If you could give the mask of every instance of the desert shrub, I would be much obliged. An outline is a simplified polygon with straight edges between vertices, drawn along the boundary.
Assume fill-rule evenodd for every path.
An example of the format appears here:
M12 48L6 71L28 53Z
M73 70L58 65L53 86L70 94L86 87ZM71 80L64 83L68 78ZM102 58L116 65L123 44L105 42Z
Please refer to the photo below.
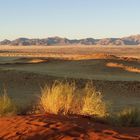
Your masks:
M101 93L101 92L96 91L96 90L92 85L92 83L87 83L84 89L83 104L82 111L81 109L81 114L85 115L96 116L102 117L107 115L107 107L104 101L103 102L103 97Z
M16 114L17 111L16 106L13 101L12 101L10 97L9 98L6 92L6 90L4 90L4 94L0 96L0 116L11 115Z
M71 83L71 84L67 82L65 83L59 82L55 82L51 87L45 86L45 88L43 88L41 92L40 103L44 111L48 113L59 114L65 114L63 115L72 114L82 115L91 116L97 116L101 117L105 116L107 111L106 106L106 105L103 100L101 93L96 91L92 84L86 84L85 88L81 89L78 89L75 85L75 83Z
M140 110L136 108L127 108L123 110L117 114L118 122L120 125L125 126L140 126Z
M41 92L42 93L41 96L40 101L41 99L41 105L45 111L46 112L56 114L63 113L61 114L66 114L70 113L72 104L74 99L75 86L72 82L72 84L67 83L55 82L54 83L51 87L45 86L44 90L43 88Z

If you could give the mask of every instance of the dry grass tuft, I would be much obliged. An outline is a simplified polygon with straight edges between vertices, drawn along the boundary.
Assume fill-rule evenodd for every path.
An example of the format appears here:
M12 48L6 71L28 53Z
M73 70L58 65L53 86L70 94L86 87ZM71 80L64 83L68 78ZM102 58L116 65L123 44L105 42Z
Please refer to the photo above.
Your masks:
M71 83L71 84L67 82L65 83L59 82L55 82L51 87L45 86L44 90L43 88L42 90L40 100L41 105L45 112L55 114L61 114L65 115L70 114L84 115L89 116L95 116L102 117L106 115L107 113L106 105L103 101L101 93L96 91L92 84L87 83L84 89L78 89L75 85L75 83Z
M96 90L92 85L91 83L87 83L84 89L84 96L82 97L83 99L83 104L81 112L81 114L85 115L96 116L94 115L101 117L106 116L107 114L107 108L106 104L103 100L103 96L102 96L101 92L96 91Z
M66 114L70 113L72 104L74 99L74 97L75 85L73 84L57 82L55 82L51 87L45 86L44 90L43 88L42 90L42 94L40 100L41 98L41 104L43 108L45 111L46 112L56 114L63 113L61 114Z
M17 113L17 109L15 104L14 103L11 99L11 98L7 96L7 93L5 89L4 90L4 94L0 96L0 116L11 115L16 114Z
M118 116L116 117L118 117L118 121L120 125L125 126L140 126L140 110L136 108L127 108L123 110L119 113L118 112Z
M108 115L107 122L113 125L121 127L119 126L132 127L140 126L140 110L136 107L127 107L129 108L125 108L119 112L115 112L111 113Z

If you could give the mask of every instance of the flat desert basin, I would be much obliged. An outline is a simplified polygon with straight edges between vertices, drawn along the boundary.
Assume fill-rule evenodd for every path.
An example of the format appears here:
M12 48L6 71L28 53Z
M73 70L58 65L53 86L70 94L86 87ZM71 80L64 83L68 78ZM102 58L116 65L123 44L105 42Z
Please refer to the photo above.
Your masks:
M119 111L123 108L131 106L140 107L140 47L132 46L133 47L125 46L117 47L111 46L107 47L95 46L37 46L39 47L31 46L15 46L0 46L0 86L1 90L6 87L8 95L18 102L23 106L27 106L37 101L39 97L40 93L40 89L46 84L50 84L56 80L65 80L70 81L75 80L77 85L81 87L88 81L92 81L97 90L101 92L104 96L104 100L110 102L114 111ZM86 139L88 134L89 139L95 138L106 139L139 139L140 129L138 128L127 129L117 128L113 128L107 125L92 123L85 129L81 128L89 123L86 119L82 120L80 123L84 122L85 123L80 125L77 119L71 120L64 118L65 122L60 116L59 120L55 116L51 117L49 115L48 120L44 120L44 116L28 116L24 117L20 116L18 117L4 118L0 118L0 122L7 132L0 129L2 138L19 139L21 135L27 136L33 139L32 135L35 135L38 131L38 135L49 139L51 137L55 139L65 139L80 138ZM18 124L12 124L13 120L17 120L17 123L23 124L23 127L18 126ZM11 125L12 130L8 127L6 130L7 125ZM29 127L31 127L32 134L30 131ZM98 128L96 129L91 129L93 124L93 128ZM11 130L14 133L10 133ZM40 122L39 117L41 120Z

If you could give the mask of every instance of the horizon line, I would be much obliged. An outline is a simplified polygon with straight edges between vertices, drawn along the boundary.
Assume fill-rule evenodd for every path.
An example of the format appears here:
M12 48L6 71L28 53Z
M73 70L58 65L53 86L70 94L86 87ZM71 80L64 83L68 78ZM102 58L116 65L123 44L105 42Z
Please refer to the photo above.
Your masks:
M100 38L88 37L74 38L68 37L64 37L56 35L52 36L44 37L27 37L23 36L19 37L16 37L13 39L4 38L6 39L0 39L0 41L7 40L13 41L14 40L22 38L33 39L41 39L54 38L56 37L61 38L72 40L78 39L77 40L90 38L95 39L102 39L115 38L119 38L117 39L121 38L120 39L122 38L134 36L140 36L140 32L139 34L134 34L126 35L118 37L102 37Z

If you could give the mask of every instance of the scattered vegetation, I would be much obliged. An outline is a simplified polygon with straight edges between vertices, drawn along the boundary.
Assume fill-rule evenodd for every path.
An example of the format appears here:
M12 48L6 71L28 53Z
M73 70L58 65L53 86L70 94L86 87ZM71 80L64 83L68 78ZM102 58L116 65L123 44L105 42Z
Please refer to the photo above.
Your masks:
M65 83L60 82L56 82L50 87L46 86L44 87L46 88L42 89L41 96L40 101L41 99L41 105L45 112L49 113L58 114L65 114L63 115L72 114L82 115L91 116L97 116L101 117L105 116L107 112L106 106L107 105L103 102L101 93L96 91L94 87L90 83L86 84L85 88L81 89L78 89L75 85L75 83L71 83L71 84L67 82Z
M99 92L96 89L92 84L93 83L87 83L84 88L80 89L76 87L75 83L71 83L71 84L67 82L65 83L60 82L56 82L51 86L45 86L45 88L43 88L41 92L40 103L41 106L46 113L59 114L67 115L71 114L89 116L95 118L102 118L108 122L122 126L140 126L140 110L136 108L127 108L118 113L115 113L111 111L110 112L111 108L103 99L103 95Z
M113 125L116 124L120 126L140 126L140 110L137 108L127 108L118 113L110 112L111 108L103 99L103 97L101 93L96 90L92 83L87 83L84 88L78 88L74 82L70 83L66 82L62 82L56 81L51 86L47 86L47 85L42 89L41 90L40 103L39 103L42 110L46 112L46 113L57 114L69 115L71 114L88 116L92 118L101 118L109 122L113 123ZM10 97L9 98L6 91L4 88L4 93L0 97L0 116L11 115L21 114L34 113L38 113L40 112L40 108L37 107L39 106L32 105L24 107L18 106L14 103Z

